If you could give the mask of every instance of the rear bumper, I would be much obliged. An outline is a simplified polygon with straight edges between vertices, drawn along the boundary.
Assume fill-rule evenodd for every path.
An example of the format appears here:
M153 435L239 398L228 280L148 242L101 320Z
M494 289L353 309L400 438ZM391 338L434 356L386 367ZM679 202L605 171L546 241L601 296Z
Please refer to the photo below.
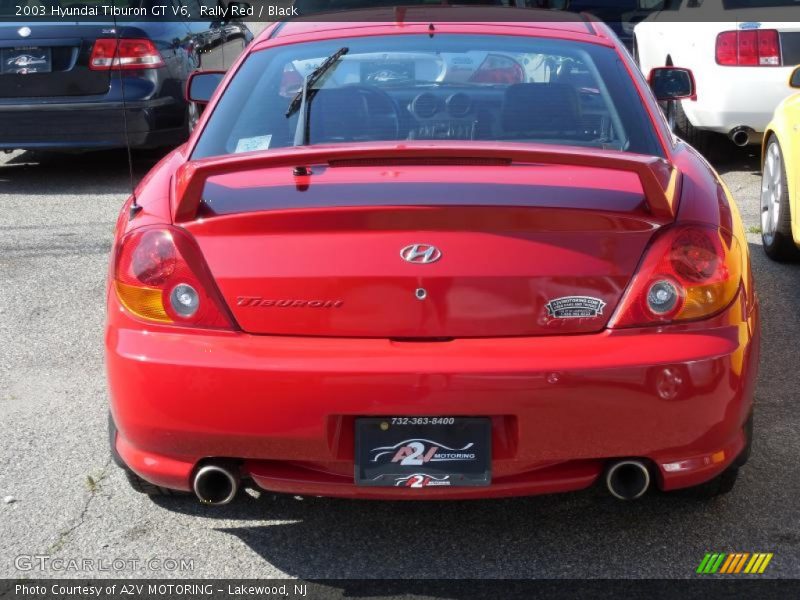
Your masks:
M96 149L126 147L123 108L127 121L131 147L152 147L181 143L187 135L184 125L185 107L173 97L167 96L147 100L129 101L124 105L117 101L92 101L84 99L33 99L27 102L17 100L0 102L0 131L5 132L0 139L0 149L30 149L51 150Z
M794 92L788 85L789 77L794 67L731 67L713 66L713 73L695 74L698 81L697 101L683 101L682 106L693 126L727 135L733 129L740 126L747 127L760 134L764 132L767 125L771 119L775 108L781 101ZM757 141L759 137L753 136L753 142Z
M243 474L266 490L298 494L374 498L410 498L408 490L356 487L353 482L353 423L356 416L490 416L492 420L492 485L478 488L427 488L415 491L414 498L469 498L526 495L574 490L593 485L610 457L643 457L655 465L658 486L666 490L699 484L714 477L732 463L747 443L743 427L750 413L758 358L758 309L744 320L741 300L712 323L672 328L607 332L595 335L400 343L377 339L298 338L153 330L131 322L111 296L106 343L112 412L119 431L115 447L126 464L143 478L165 487L187 490L197 462L207 457L241 458Z

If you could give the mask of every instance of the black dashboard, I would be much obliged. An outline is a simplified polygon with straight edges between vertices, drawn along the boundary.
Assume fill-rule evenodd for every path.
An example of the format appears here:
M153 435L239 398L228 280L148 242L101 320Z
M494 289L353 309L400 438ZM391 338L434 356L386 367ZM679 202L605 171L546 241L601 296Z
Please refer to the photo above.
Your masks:
M595 90L587 88L568 88L562 84L560 91L571 103L540 93L548 88L548 84L486 85L395 85L347 85L331 92L338 92L339 97L332 100L336 105L325 111L330 119L348 120L337 127L330 127L311 136L318 142L398 139L415 140L443 140L518 139L522 140L561 139L590 144L613 144L614 136L612 121L601 95ZM537 95L528 99L524 95L512 104L507 93L510 86L521 90L536 85ZM313 103L330 101L321 96ZM339 135L330 136L335 129Z

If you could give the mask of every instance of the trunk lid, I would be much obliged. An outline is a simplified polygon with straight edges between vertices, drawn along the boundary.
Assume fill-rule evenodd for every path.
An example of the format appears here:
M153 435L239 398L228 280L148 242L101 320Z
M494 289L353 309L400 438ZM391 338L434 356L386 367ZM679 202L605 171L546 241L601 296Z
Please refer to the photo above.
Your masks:
M205 177L198 219L183 224L195 237L224 298L243 331L258 334L372 337L403 339L522 336L596 332L604 328L632 276L651 235L666 219L654 216L637 172L587 166L464 161L448 164L414 164L388 159L335 162L312 166L312 177L296 177L286 168L239 170Z
M41 23L33 22L27 25L19 23L0 23L0 98L60 97L103 94L109 90L110 71L93 71L89 69L89 60L94 42L99 37L112 37L114 33L113 25L106 23Z

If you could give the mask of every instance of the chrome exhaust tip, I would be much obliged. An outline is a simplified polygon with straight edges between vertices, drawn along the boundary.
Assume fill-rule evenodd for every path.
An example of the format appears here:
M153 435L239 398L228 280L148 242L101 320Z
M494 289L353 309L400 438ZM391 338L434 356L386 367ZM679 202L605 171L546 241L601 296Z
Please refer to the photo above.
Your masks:
M651 480L649 470L643 462L636 460L624 460L612 464L607 471L605 479L607 488L611 495L620 500L634 500L642 497L649 488Z
M751 136L754 132L750 127L740 126L730 130L729 137L733 142L734 144L740 147L743 147L749 144Z
M216 506L228 504L237 494L239 487L239 476L232 469L216 464L207 464L200 468L195 475L192 486L195 495L203 504Z

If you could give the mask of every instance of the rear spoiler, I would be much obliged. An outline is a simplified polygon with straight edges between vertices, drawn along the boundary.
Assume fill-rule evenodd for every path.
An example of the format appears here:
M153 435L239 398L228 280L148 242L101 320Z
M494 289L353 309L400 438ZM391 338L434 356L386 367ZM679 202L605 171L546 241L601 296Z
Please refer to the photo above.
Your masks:
M212 176L268 168L293 167L298 184L309 181L304 167L313 170L314 165L326 165L333 161L349 161L385 159L458 159L495 160L521 164L544 164L600 168L634 173L639 176L649 210L656 220L666 222L674 220L679 196L679 172L670 162L662 158L615 151L557 146L513 143L493 143L411 142L399 144L394 142L351 145L290 147L260 152L201 159L183 164L176 173L172 197L172 213L174 223L195 220L206 182Z

